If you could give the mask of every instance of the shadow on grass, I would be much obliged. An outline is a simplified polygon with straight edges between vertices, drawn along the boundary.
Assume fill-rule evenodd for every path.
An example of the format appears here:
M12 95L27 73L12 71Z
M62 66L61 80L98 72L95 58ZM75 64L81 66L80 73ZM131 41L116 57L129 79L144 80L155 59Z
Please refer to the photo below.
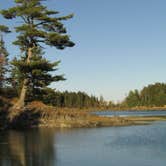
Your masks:
M8 128L11 129L23 129L37 127L39 126L41 117L41 112L38 111L25 109L24 111L16 110L11 110L13 111L8 114Z
M0 130L11 129L19 129L35 127L39 125L39 123L41 116L41 112L38 110L37 112L35 108L20 110L15 110L11 109L12 107L12 105L9 100L0 96Z
M0 96L0 130L6 129L8 125L8 121L9 109L11 106L10 102L6 99Z

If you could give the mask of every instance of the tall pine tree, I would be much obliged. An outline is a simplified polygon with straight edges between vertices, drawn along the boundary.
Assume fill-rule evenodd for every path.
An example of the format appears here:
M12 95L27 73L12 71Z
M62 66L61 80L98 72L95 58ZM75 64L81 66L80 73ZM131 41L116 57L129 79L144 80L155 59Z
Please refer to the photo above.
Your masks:
M48 85L53 82L56 81L64 80L63 75L57 75L53 76L52 73L52 72L57 70L57 67L60 62L60 61L55 62L51 62L44 58L42 55L41 49L33 49L33 56L31 59L31 63L27 64L24 60L24 58L22 58L19 60L18 61L15 57L11 64L14 66L12 72L12 78L14 84L15 82L15 88L16 86L19 93L20 89L20 88L23 82L21 81L24 80L26 78L28 78L28 90L26 100L29 101L36 100L40 99L43 94L47 88Z
M73 15L63 16L58 16L59 12L47 9L47 7L42 4L42 0L15 0L15 6L6 10L2 10L1 13L6 19L11 19L18 18L22 20L22 24L19 24L15 29L18 34L17 39L14 43L15 45L19 46L20 50L22 51L23 55L20 61L15 62L15 64L18 68L23 74L22 89L21 87L20 96L18 101L13 108L20 108L24 107L25 103L25 99L27 94L27 90L29 87L29 83L32 82L32 76L33 75L29 76L29 72L32 68L33 64L35 63L34 60L36 57L34 53L37 48L43 48L44 44L55 47L58 49L63 49L67 47L71 47L75 45L74 44L66 33L67 33L66 29L62 23L62 21L67 20L73 17ZM43 65L43 66L47 67L47 71L51 71L58 64L52 64L42 58L38 57L38 61L41 61L39 66ZM44 71L38 69L35 76L39 82L39 77L44 75ZM56 80L54 76L49 75L49 83ZM46 80L46 74L45 77Z

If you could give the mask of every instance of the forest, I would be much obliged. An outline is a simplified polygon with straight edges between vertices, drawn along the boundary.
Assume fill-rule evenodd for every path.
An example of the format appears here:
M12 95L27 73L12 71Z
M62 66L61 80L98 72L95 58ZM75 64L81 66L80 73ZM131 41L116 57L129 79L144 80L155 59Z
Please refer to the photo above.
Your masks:
M164 83L154 83L156 84L151 84L145 87L141 90L136 90L130 91L128 95L125 99L121 104L122 106L133 107L145 106L148 107L162 107L166 106L166 84Z
M49 55L47 53L47 49L43 46L49 46L59 50L63 50L68 47L72 47L76 44L71 41L70 37L67 33L67 29L64 25L64 22L72 18L74 14L70 14L65 16L61 16L59 12L57 11L47 9L47 6L43 5L42 0L33 0L29 1L21 0L15 0L15 6L5 10L1 10L1 15L10 22L15 23L13 28L6 25L0 25L0 103L2 110L4 105L6 110L8 108L15 110L24 110L27 104L34 101L39 101L45 104L57 107L82 108L99 107L103 107L106 103L101 95L100 99L92 95L90 96L84 92L67 92L69 91L61 92L50 88L51 83L59 81L64 81L67 79L61 74L56 74L60 61L55 61L53 62L48 60ZM17 35L15 41L13 41L13 45L20 49L20 55L15 56L12 59L6 48L5 37L11 33L16 33ZM17 20L20 22L17 24Z
M0 11L1 15L10 23L14 23L12 28L5 25L0 25L0 108L4 110L6 109L15 110L24 110L27 104L34 101L40 101L47 105L58 107L81 108L95 108L112 109L122 107L127 108L143 106L151 107L156 106L160 106L162 107L166 105L166 84L162 83L158 83L145 87L140 91L136 90L130 91L127 97L121 103L115 104L111 101L105 101L103 97L98 98L93 95L89 95L84 92L67 92L69 91L62 92L50 88L53 82L61 81L65 81L66 79L63 74L57 74L58 66L61 61L49 61L48 58L47 50L50 47L60 50L75 46L75 43L71 40L66 28L64 22L73 18L73 14L62 16L59 11L49 10L42 2L42 0L33 0L29 1L23 0L15 0L15 6ZM11 33L15 33L16 37L12 44L19 50L20 54L16 55L12 58L7 49L5 39L6 36Z

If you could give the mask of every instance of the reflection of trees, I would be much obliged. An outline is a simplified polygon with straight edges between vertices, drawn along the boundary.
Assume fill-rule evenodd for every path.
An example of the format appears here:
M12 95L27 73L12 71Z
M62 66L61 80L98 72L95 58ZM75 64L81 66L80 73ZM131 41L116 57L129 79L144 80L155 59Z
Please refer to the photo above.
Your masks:
M51 166L56 165L56 158L54 142L56 140L54 139L55 131L48 129L36 129L29 131L25 132L11 131L6 134L2 136L0 136L0 166Z

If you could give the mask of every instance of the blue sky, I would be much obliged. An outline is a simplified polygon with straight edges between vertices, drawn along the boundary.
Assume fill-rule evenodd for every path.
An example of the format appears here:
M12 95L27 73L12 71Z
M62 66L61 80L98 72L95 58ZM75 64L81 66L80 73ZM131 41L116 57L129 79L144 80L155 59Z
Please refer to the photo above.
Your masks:
M52 84L52 87L61 90L77 91L79 90L87 92L89 94L93 94L98 96L103 95L106 100L121 101L131 89L140 89L146 85L157 82L165 82L166 80L165 74L166 70L166 6L166 0L83 0L48 0L47 3L48 7L59 11L63 14L74 13L75 17L69 21L65 22L67 28L72 40L76 43L76 46L72 48L68 48L63 51L59 51L52 48L47 50L49 60L61 60L58 73L64 73L67 79L66 81ZM7 47L12 56L18 54L18 50L10 44L14 40L15 34L11 34L5 37L8 43ZM1 8L5 8L12 5L12 0L6 0L1 3ZM1 23L7 22L0 18Z

